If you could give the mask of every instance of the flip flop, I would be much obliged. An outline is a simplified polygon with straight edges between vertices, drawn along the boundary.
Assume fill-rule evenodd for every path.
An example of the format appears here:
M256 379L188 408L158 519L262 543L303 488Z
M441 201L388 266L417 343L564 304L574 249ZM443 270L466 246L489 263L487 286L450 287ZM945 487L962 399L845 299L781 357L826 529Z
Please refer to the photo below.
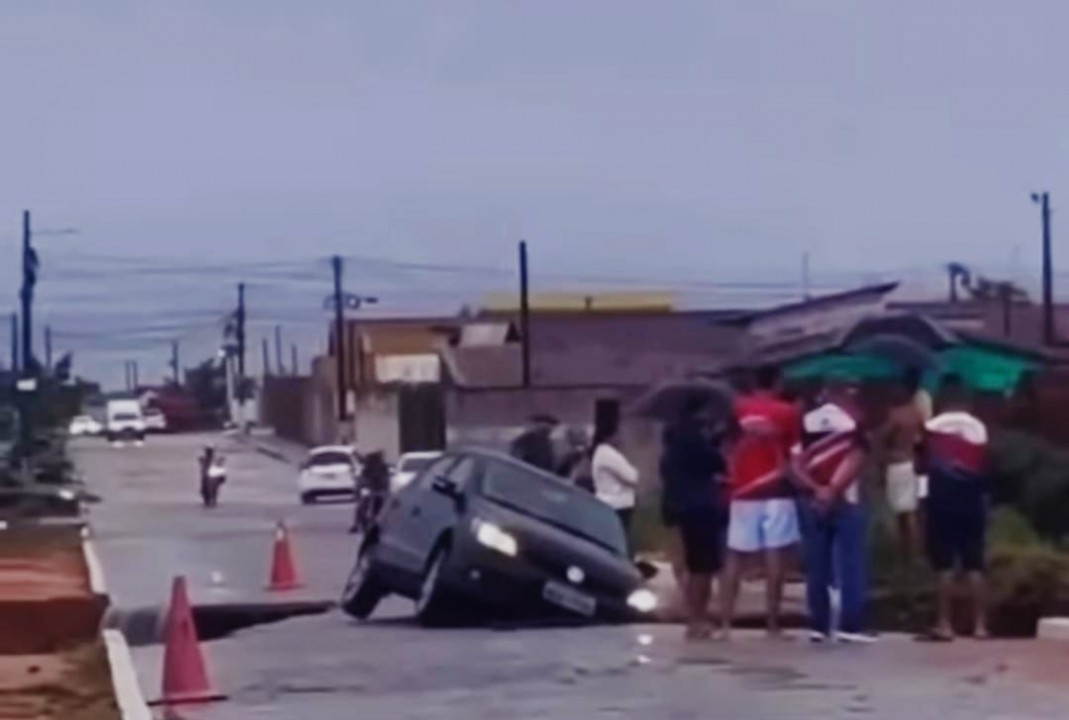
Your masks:
M949 643L954 641L954 635L944 633L936 629L932 629L916 635L914 639L919 642L942 643Z

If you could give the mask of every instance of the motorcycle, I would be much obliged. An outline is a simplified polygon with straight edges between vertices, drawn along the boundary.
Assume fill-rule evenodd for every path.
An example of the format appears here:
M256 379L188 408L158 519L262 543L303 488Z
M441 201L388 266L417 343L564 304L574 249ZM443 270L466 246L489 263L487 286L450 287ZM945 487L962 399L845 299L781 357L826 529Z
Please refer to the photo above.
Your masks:
M351 533L363 535L371 528L375 520L385 504L386 496L382 493L376 493L366 487L360 487L357 492L356 506L353 525L350 530Z
M219 493L221 486L225 483L227 478L225 466L221 458L216 458L209 466L205 476L202 481L201 489L202 501L205 508L212 508L217 506Z

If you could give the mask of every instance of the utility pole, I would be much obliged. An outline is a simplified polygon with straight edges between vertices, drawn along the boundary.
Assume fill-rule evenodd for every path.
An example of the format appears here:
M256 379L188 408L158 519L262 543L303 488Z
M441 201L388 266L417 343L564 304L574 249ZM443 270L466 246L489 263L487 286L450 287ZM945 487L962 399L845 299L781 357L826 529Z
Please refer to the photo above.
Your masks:
M10 366L12 371L17 373L19 369L19 327L18 314L12 311L10 318L10 356L11 354Z
M243 431L246 427L245 422L245 394L247 389L245 379L246 328L245 283L238 283L238 301L236 329L238 372L234 385L237 398L238 415L237 424Z
M172 341L170 366L171 365L173 381L176 387L181 385L180 370L179 342L177 340Z
M520 241L519 246L520 298L520 312L522 363L522 384L525 388L530 387L531 383L530 323L529 288L527 245L525 241Z
M22 368L28 373L32 373L34 368L32 317L33 290L36 282L37 258L32 246L31 216L29 210L23 210L22 260L23 276L21 292L22 336Z
M297 376L301 373L299 371L298 354L298 348L296 343L291 344L291 363L292 375Z
M262 338L262 373L265 378L271 374L269 346L269 341L266 336Z
M1053 346L1056 342L1054 317L1053 282L1053 268L1051 238L1051 216L1048 191L1040 194L1033 193L1031 197L1034 202L1041 205L1042 219L1042 265L1044 342L1048 346Z
M333 256L332 262L334 285L335 337L335 355L337 386L337 417L340 422L347 419L346 352L344 312L344 297L342 285L343 262L341 256Z
M282 342L282 330L281 325L276 325L274 330L276 358L275 369L277 374L281 376L286 374L284 368Z
M810 300L810 288L811 284L810 279L810 255L808 251L804 251L802 258L801 275L802 285L802 292L803 300Z
M53 363L52 362L53 357L52 346L52 335L50 326L45 325L44 333L45 355L45 364L47 369L51 372Z
M245 374L246 331L245 283L238 283L238 299L236 336L238 347L238 372L239 378L244 378Z
M136 393L139 387L139 365L137 360L131 361L132 379L132 390Z

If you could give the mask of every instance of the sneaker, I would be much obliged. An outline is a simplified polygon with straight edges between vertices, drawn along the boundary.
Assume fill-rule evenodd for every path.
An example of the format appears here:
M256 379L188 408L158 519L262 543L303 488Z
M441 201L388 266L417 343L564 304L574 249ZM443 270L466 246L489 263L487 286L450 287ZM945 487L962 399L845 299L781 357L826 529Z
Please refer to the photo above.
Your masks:
M833 642L832 636L827 633L816 631L810 631L808 635L808 642L812 644L829 644Z
M871 644L875 643L879 640L874 634L861 632L857 633L839 631L836 636L836 641L846 644Z

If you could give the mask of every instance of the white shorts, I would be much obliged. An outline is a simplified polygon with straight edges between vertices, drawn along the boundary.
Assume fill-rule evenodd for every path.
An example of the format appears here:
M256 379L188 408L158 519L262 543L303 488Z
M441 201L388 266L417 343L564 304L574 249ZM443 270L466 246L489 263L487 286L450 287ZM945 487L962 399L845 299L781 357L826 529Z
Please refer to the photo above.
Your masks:
M727 545L730 550L745 553L784 548L799 542L800 536L796 504L795 500L786 498L777 498L762 500L735 500L731 502Z
M895 514L913 513L918 509L919 484L912 460L888 465L886 472L886 493L888 505Z

